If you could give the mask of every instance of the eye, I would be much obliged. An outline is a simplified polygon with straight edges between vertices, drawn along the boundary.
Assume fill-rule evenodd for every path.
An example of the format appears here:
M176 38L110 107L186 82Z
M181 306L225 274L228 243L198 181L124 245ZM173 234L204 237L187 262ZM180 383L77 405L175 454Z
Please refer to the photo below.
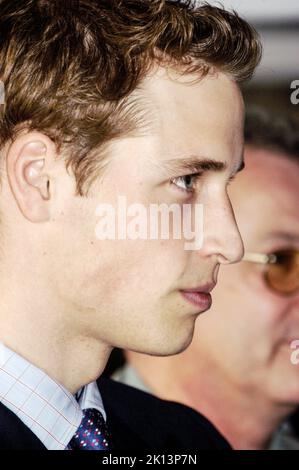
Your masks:
M196 183L197 183L199 179L202 175L202 173L196 173L192 174L189 174L174 178L171 181L172 184L176 185L179 190L190 193L194 192Z

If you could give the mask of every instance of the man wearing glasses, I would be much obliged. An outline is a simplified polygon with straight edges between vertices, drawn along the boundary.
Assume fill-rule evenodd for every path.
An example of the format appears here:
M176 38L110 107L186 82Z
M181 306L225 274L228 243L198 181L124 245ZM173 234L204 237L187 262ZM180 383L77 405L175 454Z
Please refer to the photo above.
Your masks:
M211 311L197 322L194 340L188 350L177 356L169 358L154 358L128 352L128 359L131 365L116 373L114 377L145 389L149 389L161 397L185 403L202 412L220 429L235 449L243 449L299 449L299 443L290 422L285 419L294 412L299 402L299 366L290 360L293 352L291 346L299 336L299 126L294 122L272 116L261 110L248 114L245 130L246 147L245 154L246 168L238 180L231 185L229 190L236 213L237 220L244 240L245 254L243 261L233 266L224 267L219 276L219 284L215 290L215 299Z

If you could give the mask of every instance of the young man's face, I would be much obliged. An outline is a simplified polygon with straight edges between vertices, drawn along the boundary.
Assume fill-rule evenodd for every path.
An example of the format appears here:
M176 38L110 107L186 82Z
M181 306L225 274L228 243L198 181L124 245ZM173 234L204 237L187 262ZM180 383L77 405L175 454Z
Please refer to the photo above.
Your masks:
M207 316L198 322L192 349L187 353L202 360L209 359L212 368L218 374L220 383L224 377L254 399L262 394L269 399L285 404L298 403L299 397L299 366L291 363L292 350L290 346L293 340L299 339L299 292L285 297L268 288L263 276L264 265L242 262L232 266L224 267L219 276L219 284L215 290L213 307ZM283 249L299 249L299 188L298 184L299 172L299 165L284 155L275 154L269 151L248 147L245 152L246 169L234 184L230 186L230 193L235 210L237 219L244 242L245 252L270 253Z
M238 170L242 161L243 139L243 102L237 85L224 75L209 76L197 83L190 79L168 76L163 69L159 69L144 82L139 93L144 111L144 117L150 121L147 131L142 134L120 139L109 146L109 164L99 177L88 198L72 197L73 185L65 174L57 189L59 208L47 234L47 249L43 260L51 288L61 300L64 310L73 317L74 328L107 344L148 353L164 355L179 352L189 344L192 338L195 320L209 305L205 300L197 306L183 296L181 290L204 287L216 282L220 263L236 262L243 256L243 247L227 193L227 182ZM147 208L152 204L204 204L204 227L202 248L190 251L185 249L185 239L126 239L102 240L95 234L100 218L96 211L100 204L109 203L117 210L120 196L125 197L127 207L137 202ZM193 158L214 160L225 169L205 171L195 186L192 179L178 178L190 174L190 169L171 172L169 160Z

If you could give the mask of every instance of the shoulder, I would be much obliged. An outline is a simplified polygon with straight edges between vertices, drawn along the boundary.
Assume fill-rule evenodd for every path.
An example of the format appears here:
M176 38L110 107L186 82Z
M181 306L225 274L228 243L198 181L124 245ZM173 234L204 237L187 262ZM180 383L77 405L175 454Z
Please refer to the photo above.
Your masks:
M165 445L176 446L187 449L216 449L214 448L225 449L230 448L227 442L208 420L198 412L184 405L168 401L162 400L150 394L110 379L100 378L98 384L106 411L108 418L110 414L120 421L126 424L132 430L137 432L141 430L145 440L152 444L153 448L159 448L161 444Z
M0 450L45 450L45 447L42 443L28 427L18 418L16 414L11 411L2 403L0 403Z

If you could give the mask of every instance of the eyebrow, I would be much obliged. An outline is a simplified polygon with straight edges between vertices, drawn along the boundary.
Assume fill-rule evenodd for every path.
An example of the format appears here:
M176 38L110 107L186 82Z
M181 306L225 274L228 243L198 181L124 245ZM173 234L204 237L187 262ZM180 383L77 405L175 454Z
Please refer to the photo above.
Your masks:
M196 156L190 156L192 157L174 159L170 159L162 162L163 169L170 175L175 176L179 173L188 172L193 173L198 172L211 171L218 172L222 172L226 170L228 166L226 162L218 161L214 159ZM245 168L245 163L242 155L242 159L235 172L234 175L241 171Z
M298 242L299 240L299 234L294 234L286 232L280 231L276 231L278 232L273 232L269 234L268 234L267 238L271 239L271 240L275 239L280 240L284 240L292 243L293 242Z

